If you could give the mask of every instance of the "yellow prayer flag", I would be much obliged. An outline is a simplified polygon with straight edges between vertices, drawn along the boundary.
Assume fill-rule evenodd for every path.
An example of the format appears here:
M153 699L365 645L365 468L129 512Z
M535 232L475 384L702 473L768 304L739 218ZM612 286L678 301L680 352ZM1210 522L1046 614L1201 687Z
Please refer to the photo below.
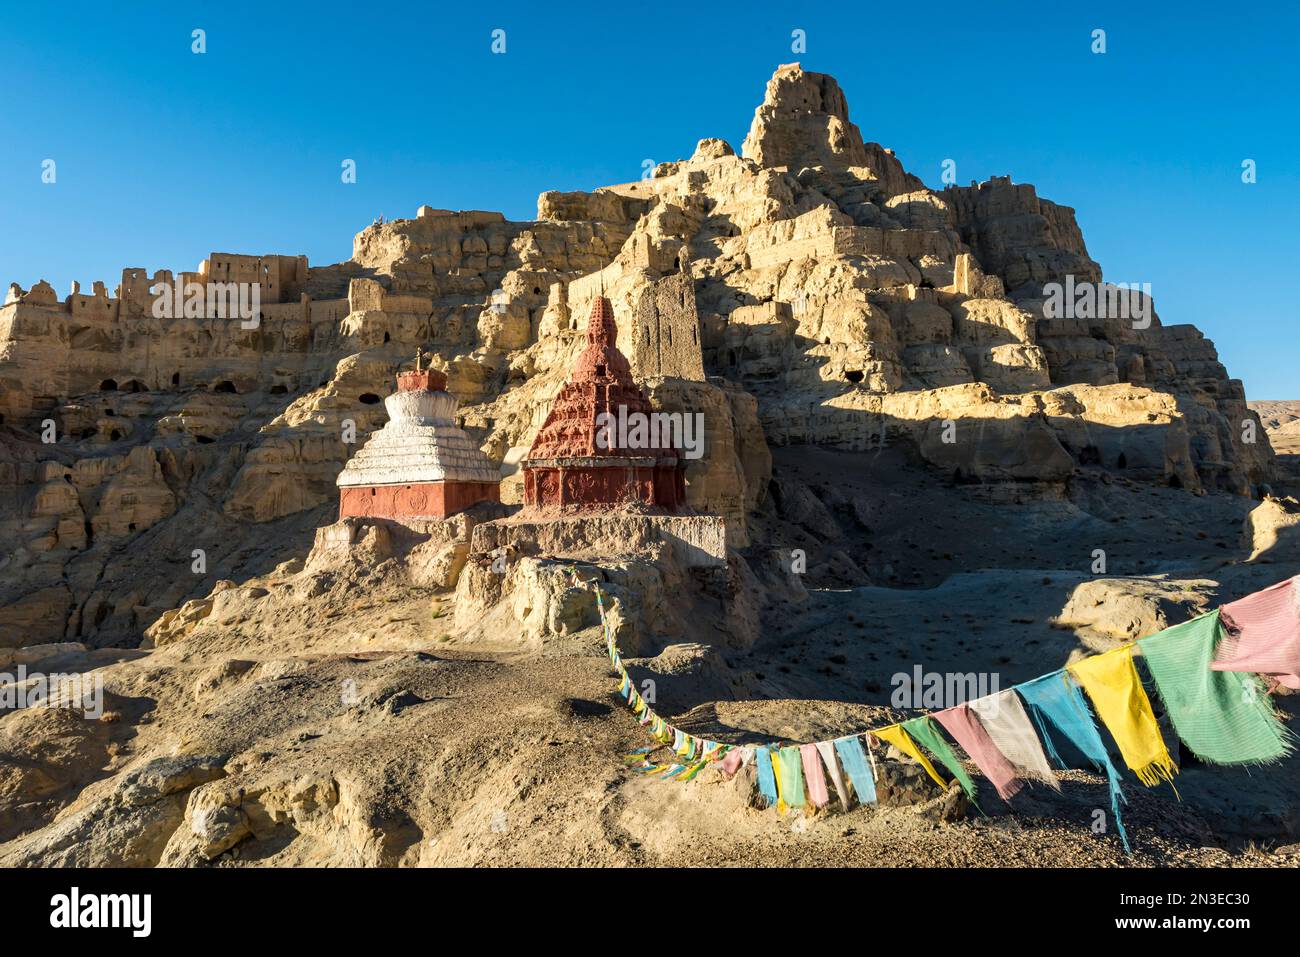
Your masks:
M778 813L784 814L787 808L781 788L781 766L778 752L779 748L773 747L770 752L770 758L772 763L778 797L777 805Z
M931 763L924 755L914 741L900 725L896 724L883 729L873 730L870 733L894 746L918 762L935 782L942 788L947 789L947 783L937 772Z
M1067 670L1086 691L1099 717L1114 739L1128 767L1134 771L1144 785L1153 786L1164 780L1172 781L1172 775L1177 769L1165 746L1148 697L1143 688L1133 658L1134 645L1129 644L1103 654L1083 659L1069 666Z

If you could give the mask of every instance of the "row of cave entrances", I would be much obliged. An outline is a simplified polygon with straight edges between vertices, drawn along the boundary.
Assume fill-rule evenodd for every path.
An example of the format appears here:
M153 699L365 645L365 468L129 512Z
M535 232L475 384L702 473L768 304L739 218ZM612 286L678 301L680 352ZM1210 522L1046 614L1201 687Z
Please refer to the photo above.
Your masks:
M100 381L99 391L110 392L118 391L135 394L150 391L147 386L136 379L127 380L120 387L116 380L111 378ZM236 388L231 380L223 380L212 387L212 391L218 393L237 393ZM273 385L269 391L273 394L281 394L287 391L287 387L280 385ZM180 375L178 371L171 377L171 385L175 387L180 385Z
M128 380L120 386L116 380L110 378L101 381L97 390L104 392L121 392L135 394L151 391L144 384L135 379ZM238 390L230 380L222 380L210 388L213 393L237 394ZM357 397L362 404L372 405L380 403L382 399L378 394L366 392ZM287 394L289 390L287 386L281 383L270 385L267 391L271 395L280 395ZM171 382L172 386L180 386L180 373L174 373Z
M110 392L140 393L150 391L143 383L135 379L128 380L120 386L116 380L110 378L101 381L99 385L99 391ZM238 391L231 380L222 380L210 388L215 393L234 394ZM283 384L274 384L267 390L270 395L281 395L289 393L288 387ZM180 373L174 373L171 380L171 385L177 388L180 384ZM362 396L360 401L367 402L366 396ZM379 402L377 395L372 401Z
M116 380L110 378L100 381L99 392L122 392L132 394L137 394L151 391L137 379L128 380L120 385ZM211 388L212 393L237 394L238 391L231 380L221 380ZM380 403L383 399L377 394L368 392L360 395L357 400L363 404L372 405ZM270 395L287 395L288 387L282 384L274 384L267 390ZM78 437L83 440L93 438L97 433L96 428L85 428ZM207 436L199 435L195 437L200 444L209 444L215 440ZM120 431L115 429L110 432L110 441L118 441L121 437ZM173 374L171 381L172 386L180 386L180 372ZM116 414L113 409L105 409L105 414L112 416ZM0 417L0 425L4 421Z
M130 379L120 385L115 379L108 378L99 383L99 392L122 392L132 394L137 394L151 391L137 379ZM231 380L222 380L212 387L211 392L226 394L237 394L237 389ZM80 431L79 440L88 440L99 433L95 427L88 427ZM267 391L273 395L287 394L288 390L287 385L275 384ZM196 440L201 444L211 444L215 439L204 435L196 435ZM118 441L122 436L120 430L112 429L109 435L110 441ZM180 373L173 373L171 380L173 386L180 386ZM109 416L115 416L115 410L108 408L103 411Z

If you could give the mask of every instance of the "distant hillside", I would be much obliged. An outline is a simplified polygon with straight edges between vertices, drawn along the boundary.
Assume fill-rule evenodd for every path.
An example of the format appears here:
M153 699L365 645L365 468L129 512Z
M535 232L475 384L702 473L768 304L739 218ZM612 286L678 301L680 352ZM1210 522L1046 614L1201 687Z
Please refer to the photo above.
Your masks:
M1258 413L1276 452L1283 455L1300 455L1300 400L1248 401L1248 407Z

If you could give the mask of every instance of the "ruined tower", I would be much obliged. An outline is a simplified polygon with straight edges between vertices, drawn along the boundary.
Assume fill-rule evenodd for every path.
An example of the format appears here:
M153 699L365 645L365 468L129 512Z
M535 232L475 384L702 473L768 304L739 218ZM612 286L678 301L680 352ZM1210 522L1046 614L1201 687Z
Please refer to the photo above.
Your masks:
M684 244L678 254L678 272L652 281L638 300L632 323L619 338L638 376L644 379L668 376L697 381L705 380L699 322L693 280L689 268L687 248Z

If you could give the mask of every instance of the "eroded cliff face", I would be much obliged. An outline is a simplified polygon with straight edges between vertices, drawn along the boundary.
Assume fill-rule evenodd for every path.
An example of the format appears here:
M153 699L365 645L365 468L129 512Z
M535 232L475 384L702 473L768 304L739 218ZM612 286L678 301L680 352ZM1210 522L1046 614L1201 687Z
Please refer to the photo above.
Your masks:
M119 290L59 299L47 285L11 291L0 325L0 670L102 679L104 710L29 707L0 715L0 864L156 866L761 863L776 853L792 863L1287 864L1267 843L1296 840L1297 761L1266 770L1182 767L1179 804L1141 788L1125 814L1139 857L1083 827L1105 782L1079 771L1017 812L1017 841L992 826L935 827L961 810L900 755L880 754L881 807L791 821L750 809L747 789L704 777L674 786L626 772L620 757L646 740L612 699L596 593L639 685L676 726L722 740L819 740L911 717L892 703L890 676L917 663L948 674L986 668L1016 683L1300 572L1300 514L1257 418L1196 329L1112 318L1048 318L1050 284L1101 280L1070 210L1006 180L930 192L887 149L864 140L834 79L790 66L774 74L740 155L714 138L640 182L540 197L536 221L431 209L360 232L350 261L311 269L302 258L214 255L193 276L261 275L274 280L258 321L154 317L147 274L127 269ZM613 301L620 347L656 410L704 416L703 456L687 461L688 502L705 515L664 516L624 507L596 517L533 522L518 514L521 461L585 341L583 322L601 291ZM464 429L503 470L502 504L481 504L446 521L337 520L337 472L384 419L382 399L420 347L447 376ZM1280 443L1293 433L1294 409L1262 409Z
M1193 328L1108 318L1048 319L1044 285L1101 280L1071 211L1005 179L936 193L906 171L890 150L863 140L835 79L788 65L772 77L739 157L722 140L703 139L689 159L659 165L652 178L584 193L543 193L534 222L508 222L499 213L420 210L416 218L372 225L357 235L349 262L298 271L288 256L284 280L254 329L230 318L155 318L139 271L129 271L117 293L59 299L47 285L12 290L0 317L0 529L10 546L0 561L0 647L73 639L93 645L135 644L164 611L211 592L216 581L262 573L308 549L314 529L333 516L338 470L382 419L393 372L422 347L446 373L466 430L504 470L503 501L519 501L518 463L572 364L593 299L602 290L614 302L620 340L657 407L705 414L706 454L688 472L689 504L727 517L729 543L755 556L776 545L798 492L775 496L770 447L804 445L856 453L898 443L960 482L1057 497L1079 468L1104 469L1150 483L1245 494L1270 477L1273 454L1238 381L1229 379L1210 342ZM866 576L849 558L831 563L830 581L859 582Z

